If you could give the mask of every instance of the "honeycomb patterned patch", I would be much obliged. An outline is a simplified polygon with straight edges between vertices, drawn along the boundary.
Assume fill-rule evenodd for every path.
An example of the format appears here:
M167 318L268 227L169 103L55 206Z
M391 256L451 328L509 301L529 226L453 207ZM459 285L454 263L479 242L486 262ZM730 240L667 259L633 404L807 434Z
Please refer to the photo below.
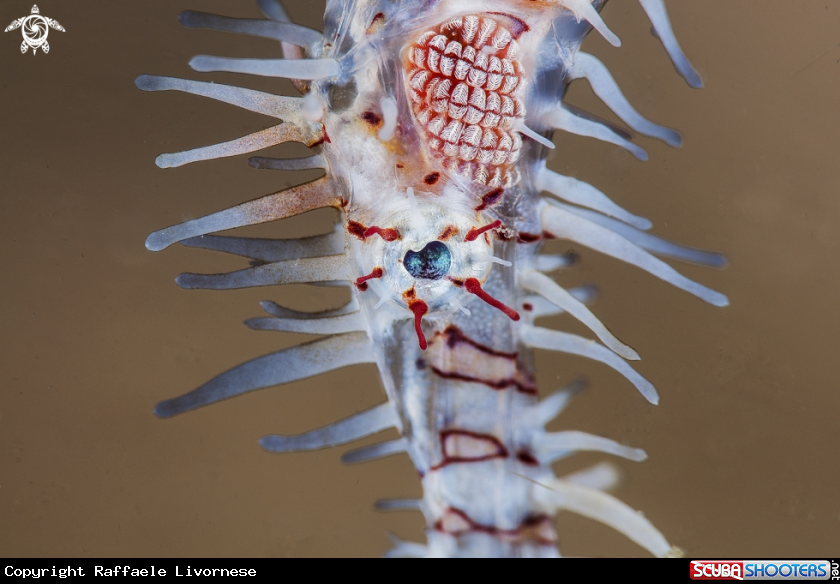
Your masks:
M524 120L525 108L519 97L525 86L524 72L517 58L518 46L507 28L496 19L487 16L467 15L450 20L436 28L423 33L408 46L405 79L414 115L420 127L420 132L431 151L443 158L443 167L478 183L494 187L508 187L517 182L518 176L513 166L520 154L522 141L516 126Z

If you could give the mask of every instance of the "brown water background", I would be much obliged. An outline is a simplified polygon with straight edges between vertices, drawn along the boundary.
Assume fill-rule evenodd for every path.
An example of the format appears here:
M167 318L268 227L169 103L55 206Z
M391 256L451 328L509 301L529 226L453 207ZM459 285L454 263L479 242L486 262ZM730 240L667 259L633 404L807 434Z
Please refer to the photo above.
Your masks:
M234 399L165 421L151 414L156 402L184 393L232 365L309 339L298 334L250 332L240 321L260 314L259 299L310 310L344 301L341 291L303 286L224 292L180 290L172 280L181 271L220 272L243 267L235 258L177 246L156 255L143 249L148 232L314 178L318 172L282 173L250 169L245 156L164 170L154 167L155 155L228 140L271 125L270 119L195 96L142 93L132 82L141 73L208 79L295 96L287 81L192 72L186 64L192 55L272 56L277 46L268 40L180 28L177 13L188 8L241 17L260 16L252 1L127 2L43 0L38 7L68 30L49 32L50 54L19 54L20 31L0 34L0 525L0 556L281 556L380 555L389 545L386 532L421 541L423 522L418 513L376 514L374 499L420 495L417 476L405 455L353 467L338 462L346 447L292 455L268 455L256 442L265 433L300 433L373 406L384 399L374 366L358 366ZM650 460L640 464L618 461L627 478L615 495L644 513L673 542L695 556L840 556L840 382L840 265L840 1L671 0L668 6L678 38L707 86L693 91L677 76L636 1L612 0L602 15L625 44L617 50L592 34L583 47L604 60L631 101L645 116L682 131L686 145L677 150L640 136L651 160L644 164L614 146L559 133L552 168L593 183L623 206L654 221L653 232L685 244L727 252L732 265L721 271L674 263L684 274L729 295L731 307L715 309L635 268L583 249L580 267L556 276L564 286L594 281L602 290L595 313L644 357L636 368L659 388L662 405L650 406L620 375L595 362L549 353L538 354L539 386L545 394L584 373L592 385L551 428L589 431L646 449ZM557 520L562 550L569 555L645 555L641 549L604 526L563 512ZM240 233L293 237L329 231L333 216L326 210ZM323 3L289 2L289 11L298 22L320 29ZM568 102L614 120L581 81L571 91ZM0 6L0 26L29 13L32 0L5 0ZM606 457L580 454L558 465L558 472L576 470ZM266 155L299 156L307 152L300 145L276 147ZM588 334L566 316L543 323ZM550 250L565 251L570 245L552 241Z

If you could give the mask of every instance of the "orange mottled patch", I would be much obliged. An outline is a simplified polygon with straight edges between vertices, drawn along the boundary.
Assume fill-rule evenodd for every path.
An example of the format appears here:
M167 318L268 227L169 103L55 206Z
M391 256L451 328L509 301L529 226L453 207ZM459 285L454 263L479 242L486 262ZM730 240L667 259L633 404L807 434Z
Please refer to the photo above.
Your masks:
M525 73L517 57L518 45L509 27L513 21L504 15L466 15L448 21L419 35L408 47L404 72L407 90L414 115L425 143L434 154L443 160L443 166L476 182L494 187L508 187L519 178L513 166L519 158L522 142L516 127L525 117L525 108L519 97L525 86Z

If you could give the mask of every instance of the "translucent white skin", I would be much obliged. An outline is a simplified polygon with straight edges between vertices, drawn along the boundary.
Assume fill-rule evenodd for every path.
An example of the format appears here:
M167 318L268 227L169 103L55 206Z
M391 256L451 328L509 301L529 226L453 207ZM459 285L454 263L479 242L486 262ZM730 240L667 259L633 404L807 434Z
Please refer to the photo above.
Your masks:
M564 454L594 448L640 460L644 453L595 437L559 440L541 430L547 419L528 425L529 411L537 407L536 397L510 388L499 390L472 381L444 378L414 365L426 357L420 348L401 292L411 285L411 277L394 262L409 248L419 249L423 240L433 240L447 221L461 228L472 214L474 226L487 225L497 218L519 231L540 233L538 192L546 183L522 183L505 193L510 201L522 196L519 206L501 205L477 215L472 209L487 189L453 179L448 188L433 195L423 191L422 185L402 181L394 166L401 160L392 156L393 140L403 139L402 148L422 146L412 135L413 119L404 94L396 93L398 129L394 136L354 131L361 109L382 102L382 76L396 65L387 56L399 53L401 42L433 25L473 9L470 3L442 3L418 17L408 17L412 12L386 13L386 28L380 38L371 40L361 19L351 21L347 34L354 37L353 62L366 64L355 76L358 110L352 106L338 115L327 112L324 120L332 139L323 151L331 172L349 182L352 195L346 216L365 225L399 228L409 241L387 243L376 237L364 242L348 235L348 249L361 277L380 265L386 272L374 290L358 294L388 398L398 411L405 449L424 478L423 512L430 526L426 556L551 556L557 553L553 544L531 540L512 543L497 534L517 532L527 517L548 510L554 500L534 493L534 484L555 484L550 466L525 464L511 455L482 461L442 464L441 432L452 428L500 438L509 454L526 447L547 464L558 456L559 443L568 446ZM530 330L526 313L518 324L496 309L476 300L468 303L469 315L449 308L448 296L458 295L471 299L446 281L418 283L418 296L429 299L433 309L424 319L426 337L453 324L474 341L498 351L519 354L518 367L530 371L528 339L520 336L520 328ZM518 274L529 274L528 287L548 291L536 275L538 246L496 241L492 253L516 268L487 264L478 274L489 294L514 307ZM543 45L550 22L581 35L586 26L577 27L568 13L560 8L552 16L523 13L521 3L506 3L497 10L519 16L535 30L519 38L522 60L537 78L540 66L558 67ZM626 358L639 358L632 350L616 340L584 306L560 289L552 294L562 298L605 339ZM450 508L460 510L481 528L449 533L436 527ZM575 501L581 501L581 512L610 523L610 512L595 516L586 506L590 500L581 496L561 506L575 511ZM538 164L543 150L532 143L527 146L521 165ZM556 97L528 93L526 107L540 111L539 100L554 101ZM637 375L647 398L655 402L656 391ZM429 164L429 171L440 169L417 155L414 165ZM614 503L609 509L624 509L624 505L601 494ZM625 532L634 530L623 526L623 513L616 522ZM661 535L651 550L659 556ZM614 361L623 359L601 347ZM423 550L412 547L409 556ZM472 245L463 242L452 249Z
M159 405L157 414L166 417L248 391L295 380L354 363L375 362L389 401L365 413L295 437L268 436L262 445L274 451L306 450L345 443L388 427L397 427L403 438L346 454L348 463L407 452L423 479L424 499L409 506L423 512L429 524L427 545L397 541L391 556L557 556L550 522L536 529L532 519L568 509L613 526L658 557L673 551L651 523L602 491L616 484L616 471L602 465L558 480L549 465L554 460L581 450L596 450L643 461L643 451L580 432L546 433L543 426L563 409L578 386L538 402L533 386L532 346L587 356L620 370L651 403L658 399L655 389L623 360L639 356L613 336L583 302L592 297L592 289L564 291L538 272L571 264L571 258L538 256L540 244L516 236L547 231L628 261L716 305L725 305L726 297L690 281L643 250L715 265L721 257L684 248L642 232L650 223L614 205L597 188L546 171L544 139L525 142L519 164L523 179L494 204L481 204L488 188L449 174L427 150L413 119L404 87L401 51L408 40L457 16L488 12L485 0L387 3L375 0L356 1L350 14L345 0L329 0L323 40L298 27L193 16L190 24L278 38L293 61L202 57L191 62L200 71L217 69L311 80L307 97L295 101L232 87L144 76L136 83L143 90L181 90L224 101L282 119L280 126L233 141L160 158L168 166L248 152L291 139L318 146L314 157L284 167L325 167L327 178L153 233L146 246L156 252L177 241L270 262L226 275L181 275L182 287L225 288L304 282L355 282L353 303L338 310L306 315L264 302L272 318L253 319L246 324L256 329L293 331L334 336L253 360L215 378L193 392ZM643 119L627 102L604 67L587 55L576 67L576 50L591 24L614 45L620 44L597 13L603 1L563 0L551 9L511 0L492 3L492 11L513 15L531 28L517 39L529 89L522 97L528 112L537 112L521 126L526 135L561 128L618 143L642 158L643 151L607 128L564 111L559 101L568 80L584 76L627 123L673 143L675 135ZM329 204L343 209L337 233L293 242L201 237L207 233L280 218ZM406 253L437 239L448 247L451 263L445 278L416 280L401 264ZM534 317L565 311L588 325L607 346L576 336L532 326ZM682 74L694 73L670 32L661 1L642 1ZM527 301L534 307L517 315L479 299L474 282L488 295L514 310ZM276 22L288 23L287 13L271 0L261 0L260 8ZM548 204L538 196L541 190L595 211ZM467 233L500 220L501 228L471 239ZM416 300L423 300L422 334L415 331ZM260 157L251 163L262 168L285 166ZM405 501L379 506L407 508Z

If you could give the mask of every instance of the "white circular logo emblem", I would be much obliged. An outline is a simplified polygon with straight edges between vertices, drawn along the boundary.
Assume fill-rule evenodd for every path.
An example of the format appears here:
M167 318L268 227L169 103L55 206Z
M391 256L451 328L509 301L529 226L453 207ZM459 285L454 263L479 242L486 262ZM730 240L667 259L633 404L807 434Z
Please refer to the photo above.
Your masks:
M48 53L50 48L47 39L49 28L64 32L65 30L57 21L40 15L37 5L33 5L30 15L15 20L3 31L6 32L20 28L23 36L23 42L20 47L22 53L26 53L28 48L32 48L33 56L40 47L44 53Z

